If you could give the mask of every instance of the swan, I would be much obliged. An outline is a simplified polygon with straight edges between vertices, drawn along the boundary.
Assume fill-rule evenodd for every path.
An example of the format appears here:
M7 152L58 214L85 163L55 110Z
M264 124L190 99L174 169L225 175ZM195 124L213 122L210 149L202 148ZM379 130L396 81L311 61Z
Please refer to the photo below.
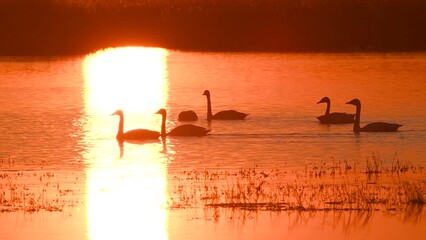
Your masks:
M381 122L376 122L368 124L361 128L360 125L361 104L360 100L356 98L346 103L347 104L355 105L356 107L356 111L355 120L353 128L354 133L365 132L395 132L403 125L398 124Z
M212 115L211 104L210 91L206 89L202 95L205 95L207 99L207 120L210 121L214 119L221 120L242 120L250 114L243 113L233 110L228 110L217 112L216 114Z
M198 116L197 115L194 111L190 110L188 111L183 111L179 113L178 118L179 121L196 121L198 120Z
M166 119L167 113L165 109L161 109L156 112L156 114L162 115L161 136L161 137L165 137L166 135L175 136L203 136L212 130L207 129L203 127L197 126L190 124L185 124L177 127L170 131L170 132L166 133Z
M131 140L141 140L154 139L158 139L160 135L160 133L156 131L154 131L143 129L136 129L130 130L124 133L123 131L124 119L124 115L122 110L117 110L111 115L118 115L120 118L118 130L116 137L118 141Z
M322 103L326 103L327 105L326 111L324 115L317 117L321 124L334 124L353 123L354 121L354 114L350 114L337 112L330 113L331 102L329 98L328 97L324 97L316 104Z

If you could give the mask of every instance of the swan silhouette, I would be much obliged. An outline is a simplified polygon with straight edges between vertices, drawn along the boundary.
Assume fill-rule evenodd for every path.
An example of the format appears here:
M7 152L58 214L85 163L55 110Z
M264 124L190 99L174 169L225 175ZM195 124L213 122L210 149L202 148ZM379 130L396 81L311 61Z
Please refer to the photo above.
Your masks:
M360 100L356 98L346 103L347 104L355 105L356 107L355 121L354 123L353 130L355 133L364 132L395 132L403 125L398 124L381 122L376 122L368 124L361 128L360 125L361 104Z
M198 116L197 115L194 111L190 110L188 111L183 111L179 113L178 118L179 121L196 121L198 120Z
M177 127L171 130L170 132L166 133L166 119L167 113L165 109L161 109L156 112L156 114L160 114L162 115L161 136L161 137L165 137L166 135L175 136L205 136L205 135L212 130L210 130L203 127L197 126L190 124L185 124Z
M210 121L214 119L219 120L242 120L250 114L243 113L233 110L228 110L217 112L217 113L213 115L212 113L211 104L210 91L206 89L202 95L205 95L207 99L207 120Z
M123 132L124 124L124 115L122 110L118 110L111 115L118 115L120 118L118 130L116 137L118 141L131 140L140 140L157 139L160 135L160 133L156 131L153 131L145 129L135 129L124 132L126 133Z
M354 114L350 114L337 112L330 113L331 103L330 99L328 97L324 97L316 104L324 103L328 104L327 105L326 111L324 115L317 117L321 124L336 124L353 123L354 121Z

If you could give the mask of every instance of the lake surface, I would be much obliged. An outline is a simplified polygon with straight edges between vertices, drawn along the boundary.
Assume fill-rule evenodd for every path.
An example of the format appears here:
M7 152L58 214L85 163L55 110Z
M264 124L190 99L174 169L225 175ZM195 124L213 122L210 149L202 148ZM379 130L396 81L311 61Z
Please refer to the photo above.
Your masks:
M216 221L211 210L195 209L168 210L170 178L188 171L236 171L247 168L295 172L334 161L365 168L366 160L379 157L384 164L390 165L398 160L424 168L426 157L426 53L366 54L285 54L263 53L197 53L170 51L162 49L129 47L103 50L86 56L56 57L0 57L0 169L4 172L26 171L39 173L45 171L53 172L61 176L77 175L73 189L78 189L83 206L66 213L37 214L29 220L18 213L0 213L0 221L15 227L2 229L10 239L23 239L29 235L17 235L20 230L37 236L70 234L70 238L102 239L123 237L139 239L149 235L151 239L185 239L189 237L212 239L253 239L290 237L297 240L316 235L326 239L394 237L383 232L384 224L392 224L400 232L412 231L415 237L425 236L426 232L416 225L405 224L396 217L382 216L361 230L336 230L324 216L309 217L260 212L242 222L240 214L232 223L227 218ZM124 130L143 128L160 131L161 116L154 112L163 107L168 111L167 123L169 130L178 125L177 116L181 110L194 110L200 119L192 123L212 129L208 136L200 138L177 138L140 143L125 143L121 149L115 138L118 127L118 116L110 116L117 108L124 111ZM324 96L331 97L331 111L354 113L355 107L344 103L358 97L362 103L361 125L378 121L399 123L403 125L397 133L352 133L352 124L334 125L320 125L316 117L325 113L325 104L315 104ZM202 93L207 89L211 91L213 113L230 108L250 114L244 121L206 121L206 100ZM306 228L314 229L307 234Z

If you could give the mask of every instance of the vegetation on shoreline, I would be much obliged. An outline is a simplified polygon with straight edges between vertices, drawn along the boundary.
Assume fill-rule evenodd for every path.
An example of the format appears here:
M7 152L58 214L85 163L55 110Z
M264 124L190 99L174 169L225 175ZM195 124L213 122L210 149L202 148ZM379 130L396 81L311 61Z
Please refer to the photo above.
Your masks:
M18 211L29 212L38 212L42 210L52 212L62 212L65 207L71 207L76 205L78 201L74 195L74 190L70 189L62 189L61 187L64 183L55 182L57 176L52 172L39 173L24 171L16 172L0 173L0 212L14 212Z
M194 170L177 173L170 173L168 182L169 196L168 208L172 209L193 208L220 209L228 209L234 211L308 212L324 212L337 211L361 213L379 211L390 213L402 213L415 217L426 213L426 180L423 167L414 165L408 161L400 160L396 153L391 161L384 161L378 153L373 152L364 163L351 163L338 161L333 158L329 161L310 164L300 171L280 169L276 168L269 171L255 168L244 168L237 170L206 170L200 171ZM65 207L75 206L81 196L73 195L80 185L74 185L78 175L72 178L68 175L62 178L51 172L21 171L9 171L0 174L0 212L22 211L26 212L51 211L63 211ZM70 188L69 182L73 184L77 189ZM11 160L5 161L10 164Z
M308 167L300 173L296 172L289 173L274 169L269 172L256 169L242 169L237 172L219 171L188 171L175 177L171 182L173 192L170 196L177 196L170 199L171 208L181 208L201 206L212 208L238 209L252 211L295 211L299 212L336 211L345 211L368 212L376 211L395 212L414 212L423 213L426 205L426 183L422 167L412 165L410 162L400 161L396 156L390 165L385 165L378 154L373 153L372 157L367 159L365 164L359 164L358 168L345 162L343 169L341 163L333 160L331 164L321 163Z
M426 51L426 45L426 2L421 0L353 0L349 1L331 0L290 0L286 1L272 0L183 0L120 1L44 0L0 0L0 55L42 55L87 53L101 48L128 45L156 46L173 49L213 51Z

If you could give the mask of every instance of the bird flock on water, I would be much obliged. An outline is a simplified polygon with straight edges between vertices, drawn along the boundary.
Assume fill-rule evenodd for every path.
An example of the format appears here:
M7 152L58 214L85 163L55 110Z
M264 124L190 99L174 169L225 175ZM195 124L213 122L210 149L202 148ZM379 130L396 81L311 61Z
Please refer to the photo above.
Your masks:
M162 116L161 132L145 129L135 129L124 132L124 115L122 110L118 110L111 115L117 115L120 117L118 131L116 137L118 141L127 141L125 140L136 141L163 138L167 136L205 136L212 130L191 124L185 124L178 126L166 133L166 124L167 114L166 110L162 108L155 113ZM353 123L353 132L357 133L364 132L396 132L402 125L394 123L376 122L368 124L362 127L360 126L361 104L360 100L356 98L346 103L352 105L356 106L355 114L351 114L338 112L330 112L331 102L328 97L324 97L316 104L327 103L325 114L317 117L317 118L321 124L344 124ZM211 95L209 90L205 90L202 95L206 96L207 102L207 121L209 122L213 120L244 120L249 114L236 111L237 110L228 110L220 111L214 114L212 113L211 100ZM195 112L190 110L181 112L178 117L178 121L195 121L199 119Z

